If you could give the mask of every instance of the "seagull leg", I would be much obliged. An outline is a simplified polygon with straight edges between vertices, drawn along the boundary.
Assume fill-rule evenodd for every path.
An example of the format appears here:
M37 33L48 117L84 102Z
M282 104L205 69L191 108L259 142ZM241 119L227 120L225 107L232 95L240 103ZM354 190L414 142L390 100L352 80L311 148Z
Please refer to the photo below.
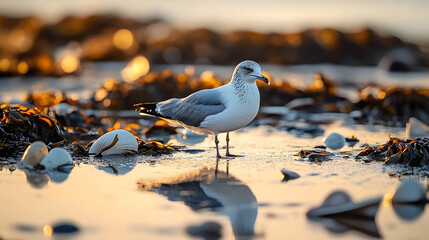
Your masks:
M229 132L227 132L226 139L226 157L244 157L241 155L235 155L230 153L229 150L229 143L230 139L229 136Z
M219 141L216 133L215 135L215 142L217 155L217 159L222 158L220 155L219 150L219 146L218 148Z

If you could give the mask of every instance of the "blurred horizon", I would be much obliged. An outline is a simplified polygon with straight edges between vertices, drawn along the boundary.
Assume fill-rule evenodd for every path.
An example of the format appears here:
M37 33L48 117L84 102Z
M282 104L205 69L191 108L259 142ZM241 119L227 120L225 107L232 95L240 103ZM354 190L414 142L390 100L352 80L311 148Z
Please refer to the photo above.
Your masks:
M128 0L119 1L111 0L101 0L89 1L79 0L68 2L49 0L38 0L34 1L17 0L0 2L0 15L15 17L35 16L47 22L56 22L67 16L84 16L98 14L110 14L142 20L146 20L156 18L164 20L177 27L186 29L204 27L218 31L241 30L250 30L264 33L277 32L296 32L311 28L332 28L348 32L354 31L365 28L371 28L384 34L395 35L406 41L410 41L418 43L429 42L429 30L425 23L429 22L429 8L426 0L411 0L407 1L393 0L368 1L370 0L341 2L334 0L329 0L322 2L313 0L295 1L266 0L262 2L253 0L232 2L224 0L216 1L194 1L190 0L178 1L167 0L163 1L149 0L144 1Z

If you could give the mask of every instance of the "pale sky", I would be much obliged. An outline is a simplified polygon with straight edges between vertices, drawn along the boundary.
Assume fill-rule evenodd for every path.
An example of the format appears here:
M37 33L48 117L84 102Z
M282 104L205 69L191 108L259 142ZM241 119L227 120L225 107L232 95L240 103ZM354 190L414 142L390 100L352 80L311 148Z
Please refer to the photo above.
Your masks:
M35 15L49 21L54 21L65 15L84 15L98 13L114 13L135 18L161 17L182 28L205 27L210 27L216 30L224 30L245 29L266 32L283 32L298 31L310 27L331 27L346 30L352 30L367 26L396 35L406 40L429 41L429 0L351 0L347 1L335 0L291 0L287 1L273 0L255 0L239 1L219 0L215 1L167 0L84 0L65 1L51 0L14 0L12 1L0 1L0 13L16 16Z

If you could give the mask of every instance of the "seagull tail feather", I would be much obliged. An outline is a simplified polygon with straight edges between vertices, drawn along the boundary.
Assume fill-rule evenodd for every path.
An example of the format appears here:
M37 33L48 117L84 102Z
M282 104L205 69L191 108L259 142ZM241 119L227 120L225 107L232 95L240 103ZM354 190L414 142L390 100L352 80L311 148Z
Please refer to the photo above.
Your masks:
M139 111L141 115L147 115L161 117L163 116L161 115L156 111L156 107L157 103L140 103L134 105L136 111Z
M139 111L140 115L146 115L153 116L165 119L170 119L170 118L159 113L156 108L158 103L137 103L139 104L134 104L135 110L138 111Z

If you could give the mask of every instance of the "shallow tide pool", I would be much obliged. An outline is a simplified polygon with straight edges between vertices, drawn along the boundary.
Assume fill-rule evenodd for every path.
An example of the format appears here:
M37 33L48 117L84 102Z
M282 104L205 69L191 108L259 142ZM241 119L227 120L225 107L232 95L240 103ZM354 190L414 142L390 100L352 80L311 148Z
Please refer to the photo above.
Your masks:
M197 226L209 221L220 223L222 239L362 239L380 237L387 239L427 239L428 233L429 214L424 205L399 208L383 200L374 221L359 221L352 223L337 222L333 220L315 221L307 219L306 212L313 207L320 206L325 198L335 190L344 190L356 201L383 196L396 188L405 177L419 180L427 189L428 181L418 168L405 170L396 166L386 166L380 162L365 163L355 160L355 155L364 148L364 144L383 144L392 136L403 138L406 130L399 128L369 127L362 125L344 125L341 121L324 127L325 133L338 132L347 137L354 135L361 141L353 147L345 147L339 150L327 150L334 153L331 161L311 162L294 155L302 149L313 149L317 145L323 145L322 137L302 137L268 126L248 127L231 134L232 153L245 155L239 158L219 160L217 169L213 137L209 136L196 139L185 139L180 135L170 141L175 144L186 145L188 150L160 157L137 156L121 156L97 159L91 158L78 163L69 174L43 175L21 170L10 171L4 166L0 173L0 203L3 207L0 213L0 239L62 239L61 235L55 234L51 237L45 226L68 222L78 227L80 231L70 236L74 239L185 239L193 238L187 232L188 226ZM296 172L302 177L285 182L281 173L282 168ZM225 144L225 135L220 135L221 147Z

